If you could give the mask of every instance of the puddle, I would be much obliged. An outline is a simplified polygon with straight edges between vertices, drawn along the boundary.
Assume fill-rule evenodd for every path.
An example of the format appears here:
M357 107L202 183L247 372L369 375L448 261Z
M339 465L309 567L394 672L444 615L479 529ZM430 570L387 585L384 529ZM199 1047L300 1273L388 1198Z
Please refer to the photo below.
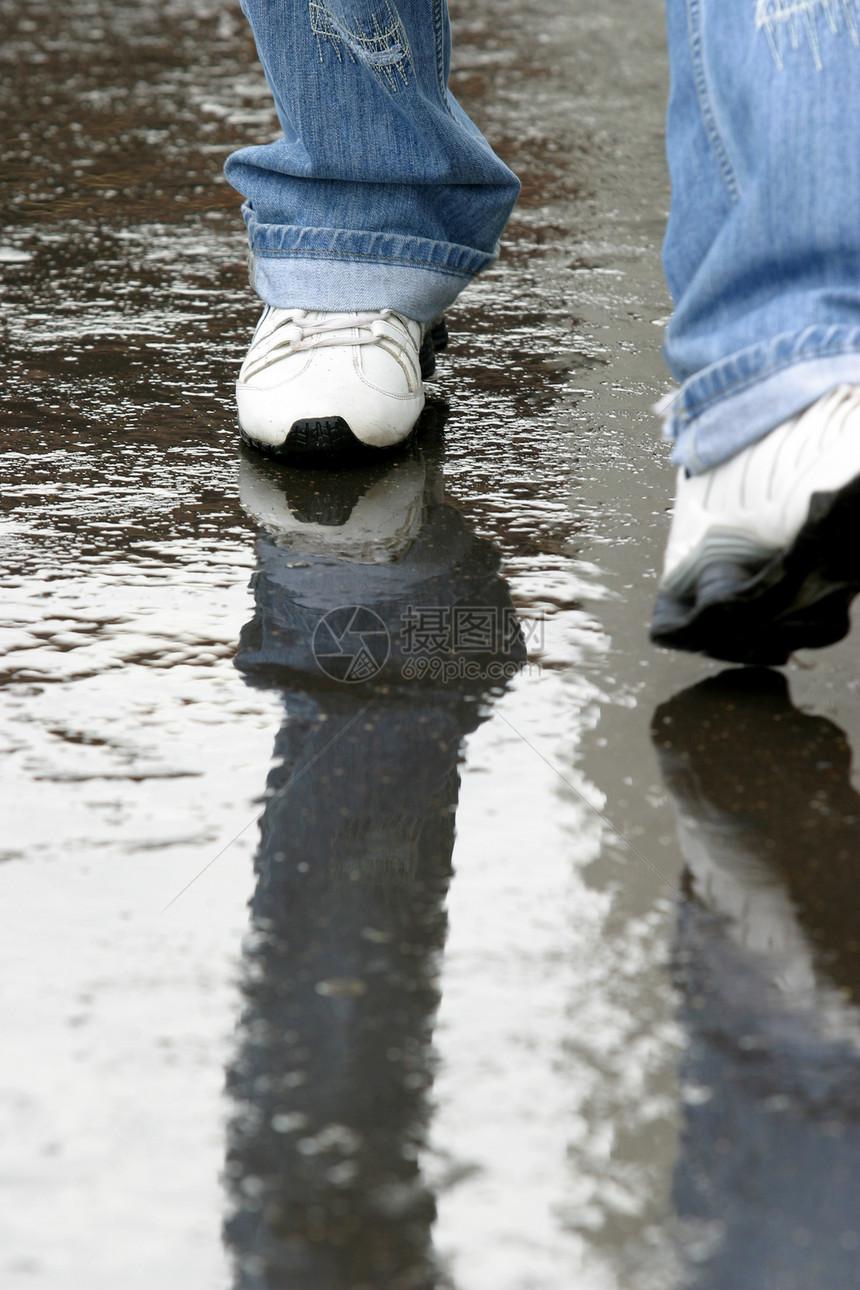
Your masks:
M658 247L668 198L661 139L666 71L658 0L572 12L559 0L454 6L455 91L525 182L500 260L450 312L452 338L417 442L383 463L330 476L272 466L238 448L230 387L257 311L246 285L244 231L219 167L230 149L278 129L240 10L189 1L56 5L9 3L0 280L6 371L2 676L4 1069L0 1094L5 1149L0 1266L10 1289L207 1286L336 1290L529 1290L853 1286L857 1255L857 943L851 925L860 709L853 640L741 683L705 661L652 650L646 630L667 521L672 476L650 407L668 385L658 351L668 308Z

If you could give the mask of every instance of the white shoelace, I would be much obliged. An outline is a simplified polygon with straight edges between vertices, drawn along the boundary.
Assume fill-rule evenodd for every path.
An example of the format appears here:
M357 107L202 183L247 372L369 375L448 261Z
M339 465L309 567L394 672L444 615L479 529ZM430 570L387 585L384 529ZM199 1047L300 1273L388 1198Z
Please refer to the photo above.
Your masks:
M307 311L300 310L290 311L270 330L253 342L248 357L250 362L244 379L255 375L291 354L326 347L346 347L372 345L384 337L395 344L399 338L390 334L391 319L400 320L393 310L386 309L376 312L332 313L308 322ZM256 361L252 358L258 346L266 348ZM283 329L287 329L286 335L279 336ZM411 340L407 331L405 340Z

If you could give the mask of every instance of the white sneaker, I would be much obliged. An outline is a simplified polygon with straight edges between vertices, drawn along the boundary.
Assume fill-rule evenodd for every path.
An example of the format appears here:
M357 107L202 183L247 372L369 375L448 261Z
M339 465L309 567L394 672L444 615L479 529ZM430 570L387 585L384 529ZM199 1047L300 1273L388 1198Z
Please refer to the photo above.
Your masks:
M843 385L827 393L805 410L723 464L692 478L679 472L675 507L651 634L656 643L708 653L716 657L742 662L781 663L795 647L827 645L848 631L847 607L860 587L858 528L860 524L860 386Z
M432 374L433 347L429 329L390 309L374 312L330 313L265 307L235 386L241 434L251 445L270 452L328 452L359 443L374 447L386 448L406 440L424 408L422 358L426 375Z

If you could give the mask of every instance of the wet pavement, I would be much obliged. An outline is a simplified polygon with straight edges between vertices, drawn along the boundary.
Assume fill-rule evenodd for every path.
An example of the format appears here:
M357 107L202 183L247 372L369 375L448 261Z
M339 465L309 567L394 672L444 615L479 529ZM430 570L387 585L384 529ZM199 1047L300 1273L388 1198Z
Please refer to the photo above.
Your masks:
M667 386L658 348L669 308L658 260L668 192L661 146L666 74L660 4L482 1L454 6L455 91L525 182L500 261L450 312L451 342L416 442L383 462L335 473L276 467L238 448L230 387L255 317L237 201L218 173L228 151L278 128L240 11L213 3L4 0L2 311L5 352L2 687L3 786L0 1270L9 1289L474 1290L843 1290L860 1285L860 942L855 919L860 811L852 754L860 739L856 636L774 672L742 671L650 648L647 630L672 483L651 405Z

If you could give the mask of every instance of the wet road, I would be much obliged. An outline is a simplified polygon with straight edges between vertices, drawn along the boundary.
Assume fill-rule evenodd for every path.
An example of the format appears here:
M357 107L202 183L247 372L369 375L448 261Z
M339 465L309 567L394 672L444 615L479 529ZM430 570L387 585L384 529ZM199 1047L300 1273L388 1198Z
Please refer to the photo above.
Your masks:
M669 307L658 266L667 195L661 136L666 73L660 4L479 1L454 6L455 91L525 182L500 261L451 311L452 342L416 443L383 463L332 475L273 467L238 449L230 386L257 310L246 286L238 202L218 174L229 149L277 130L239 9L205 2L4 1L4 208L0 250L4 344L2 727L0 1270L9 1290L206 1287L248 1290L681 1290L842 1290L860 1285L860 944L855 919L860 811L851 753L860 738L856 636L774 673L743 672L652 649L645 639L672 483L650 406L667 386L658 350ZM366 614L349 679L326 634L345 604Z

